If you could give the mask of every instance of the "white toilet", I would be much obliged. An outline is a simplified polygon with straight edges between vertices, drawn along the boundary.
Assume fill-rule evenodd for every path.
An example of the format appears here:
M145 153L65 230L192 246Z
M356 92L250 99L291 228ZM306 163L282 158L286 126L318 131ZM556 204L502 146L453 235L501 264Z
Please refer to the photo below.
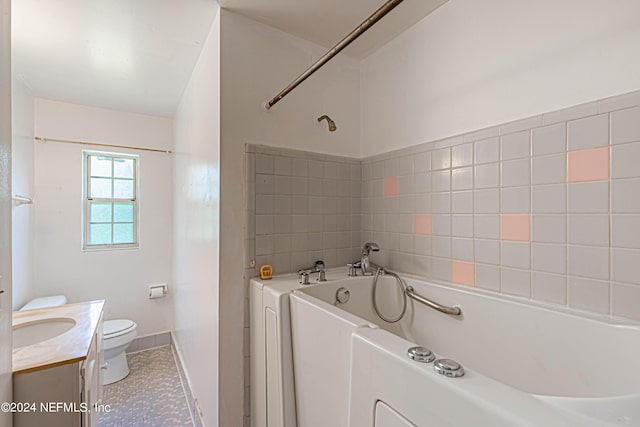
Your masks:
M106 366L103 383L105 385L113 383L123 379L129 374L129 369L125 352L130 343L137 337L137 324L131 320L123 319L117 320L110 320L104 321L103 330L103 337L104 357Z
M103 383L105 385L113 383L126 377L129 373L129 369L125 353L126 349L129 345L137 336L137 327L136 323L130 320L122 319L116 320L108 320L103 322L103 338L104 358L106 366ZM63 295L50 296L35 298L23 306L20 310L27 310L65 305L68 299Z

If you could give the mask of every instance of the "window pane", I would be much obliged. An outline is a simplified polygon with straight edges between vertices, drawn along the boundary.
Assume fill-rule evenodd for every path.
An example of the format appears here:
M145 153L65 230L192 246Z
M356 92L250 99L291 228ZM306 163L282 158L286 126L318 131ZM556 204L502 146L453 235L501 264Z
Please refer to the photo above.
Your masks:
M114 206L114 222L134 222L134 210L133 203L116 203Z
M133 199L134 195L133 186L133 180L114 179L114 198L125 199Z
M90 155L91 163L91 176L112 177L112 158L100 156Z
M107 178L91 178L91 198L112 198L111 179Z
M114 243L119 244L134 243L134 234L133 230L134 230L133 224L114 224Z
M100 244L111 244L111 224L90 224L90 240L89 244L93 245Z
M91 203L90 208L90 222L94 223L95 222L111 222L112 214L111 203Z
M133 176L134 170L133 159L129 159L115 158L114 161L114 176L120 178L128 178L132 179L134 175Z

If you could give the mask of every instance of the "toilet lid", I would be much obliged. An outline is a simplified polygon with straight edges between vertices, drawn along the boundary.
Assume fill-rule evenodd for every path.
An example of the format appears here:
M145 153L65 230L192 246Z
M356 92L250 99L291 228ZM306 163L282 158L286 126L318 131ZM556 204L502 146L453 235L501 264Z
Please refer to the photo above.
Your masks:
M119 319L115 320L109 320L104 322L103 327L103 333L104 337L118 335L128 331L136 326L135 322L127 319Z

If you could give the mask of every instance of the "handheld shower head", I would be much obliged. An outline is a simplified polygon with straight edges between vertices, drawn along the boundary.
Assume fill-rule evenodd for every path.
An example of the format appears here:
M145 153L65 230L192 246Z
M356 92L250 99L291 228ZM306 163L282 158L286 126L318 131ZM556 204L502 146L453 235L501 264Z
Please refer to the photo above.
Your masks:
M322 122L321 121L326 119L327 122L329 127L329 131L332 132L336 131L337 128L335 122L327 115L323 115L317 119L318 122Z

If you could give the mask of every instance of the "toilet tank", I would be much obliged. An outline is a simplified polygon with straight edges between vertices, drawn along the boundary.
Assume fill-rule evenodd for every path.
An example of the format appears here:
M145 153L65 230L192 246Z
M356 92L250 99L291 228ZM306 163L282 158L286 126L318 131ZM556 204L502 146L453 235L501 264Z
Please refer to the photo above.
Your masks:
M33 299L23 306L19 311L42 308L50 307L59 306L66 304L67 300L66 296L62 295L55 295L53 296L49 296L41 297Z

